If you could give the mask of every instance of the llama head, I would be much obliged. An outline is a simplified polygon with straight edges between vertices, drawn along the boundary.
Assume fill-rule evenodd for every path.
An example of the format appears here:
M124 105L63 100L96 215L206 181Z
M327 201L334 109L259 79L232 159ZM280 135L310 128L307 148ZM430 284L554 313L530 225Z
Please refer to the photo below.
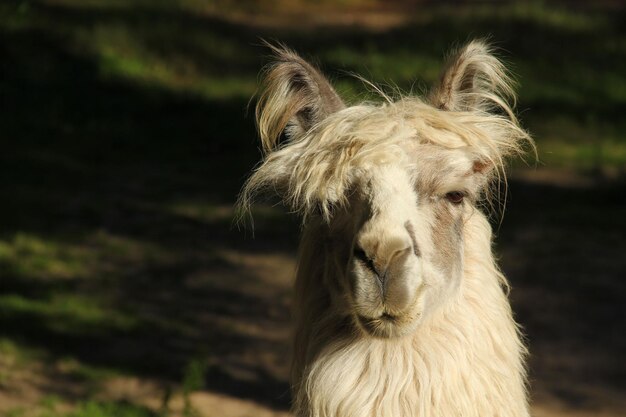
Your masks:
M352 318L355 325L365 333L375 337L393 337L409 334L433 311L454 296L463 277L464 227L470 216L477 215L476 204L484 198L494 178L501 178L504 157L520 150L520 142L531 140L517 123L508 101L513 95L504 67L482 42L472 42L451 56L438 83L433 87L427 99L406 97L380 105L368 104L346 106L328 81L315 68L287 49L275 47L276 61L268 69L257 107L257 121L265 157L242 190L239 203L246 210L255 195L262 190L274 192L301 217L324 255L318 262L318 273L310 278L319 280L319 287L330 294L333 311Z

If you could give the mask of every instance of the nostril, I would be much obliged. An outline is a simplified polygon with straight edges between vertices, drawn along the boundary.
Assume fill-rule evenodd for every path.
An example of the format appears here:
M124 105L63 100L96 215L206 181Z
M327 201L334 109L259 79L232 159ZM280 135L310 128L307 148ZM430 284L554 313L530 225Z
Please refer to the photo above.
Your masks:
M390 258L389 256L388 266L402 262L405 258L412 253L413 253L413 248L410 246L405 247L405 248L397 250L391 254Z
M378 271L375 266L373 261L360 246L355 246L353 252L353 257L370 270L378 277L379 275Z
M355 246L353 251L353 255L356 259L364 261L366 261L369 259L366 254L364 250L358 246Z

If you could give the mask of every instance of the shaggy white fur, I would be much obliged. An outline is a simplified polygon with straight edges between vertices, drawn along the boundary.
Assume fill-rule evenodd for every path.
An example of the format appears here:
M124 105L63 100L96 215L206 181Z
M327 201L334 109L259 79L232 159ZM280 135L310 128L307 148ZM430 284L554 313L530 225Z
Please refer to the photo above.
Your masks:
M490 226L483 215L476 211L464 225L465 255L464 276L459 292L409 336L399 339L376 339L364 336L331 307L330 296L320 285L329 269L323 262L324 254L320 253L318 235L311 227L303 238L295 295L296 320L297 326L292 373L294 388L294 411L297 416L334 417L357 417L364 416L395 417L410 416L449 417L528 416L525 387L524 348L519 336L508 301L502 288L506 281L495 265L491 252L491 235Z
M504 178L504 157L521 152L523 143L533 144L529 137L519 126L507 100L514 96L503 66L482 42L472 42L452 56L427 101L409 97L379 105L369 104L347 107L319 71L290 51L274 47L278 59L267 71L265 87L260 96L256 115L266 156L244 187L238 203L245 212L256 194L264 189L274 191L303 218L304 229L299 255L294 304L295 331L292 376L295 415L302 417L379 417L528 416L523 358L525 351L506 296L507 282L493 260L491 227L477 205L488 195L489 185ZM287 140L278 144L282 132Z

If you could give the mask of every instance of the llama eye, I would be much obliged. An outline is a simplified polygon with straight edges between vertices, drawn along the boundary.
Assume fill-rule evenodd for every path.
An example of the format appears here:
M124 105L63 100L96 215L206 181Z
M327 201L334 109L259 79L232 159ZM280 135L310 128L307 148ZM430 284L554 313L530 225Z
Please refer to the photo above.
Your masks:
M453 191L455 192L450 192L445 195L446 199L451 203L453 204L458 205L462 203L465 196L466 195L462 192L458 191Z

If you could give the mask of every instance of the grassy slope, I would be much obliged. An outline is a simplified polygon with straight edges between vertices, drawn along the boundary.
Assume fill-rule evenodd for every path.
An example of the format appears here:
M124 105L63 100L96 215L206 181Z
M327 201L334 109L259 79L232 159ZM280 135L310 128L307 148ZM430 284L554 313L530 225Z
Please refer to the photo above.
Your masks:
M232 201L248 169L258 160L252 120L244 115L266 52L257 46L259 37L281 40L321 63L351 102L364 96L363 87L344 73L353 71L380 83L393 83L404 91L422 89L436 78L443 52L453 44L471 37L490 36L504 51L521 83L519 107L525 124L536 136L543 164L574 169L625 166L626 157L624 109L626 105L626 44L621 13L576 13L533 6L524 7L418 10L409 23L378 32L352 27L320 29L260 28L215 17L216 9L236 15L231 2L182 1L4 1L0 6L0 95L4 103L0 121L3 151L0 155L0 272L1 386L9 389L15 376L28 362L44 362L53 375L80 382L91 388L72 400L61 392L64 401L79 402L98 390L100 380L119 374L155 377L173 383L182 380L186 364L201 355L218 361L231 356L249 357L259 350L285 356L284 342L239 328L242 317L254 323L285 322L288 297L283 287L255 281L255 276L224 256L224 251L245 251L262 256L274 252L293 253L295 223L285 223L276 210L258 210L256 232L273 243L242 241L229 230ZM260 369L261 382L240 382L215 365L209 372L207 387L258 399L266 393L286 390L283 370ZM87 415L114 415L104 405L85 405ZM285 398L265 401L270 407L285 408ZM589 227L612 233L614 224ZM267 301L277 293L279 302Z

